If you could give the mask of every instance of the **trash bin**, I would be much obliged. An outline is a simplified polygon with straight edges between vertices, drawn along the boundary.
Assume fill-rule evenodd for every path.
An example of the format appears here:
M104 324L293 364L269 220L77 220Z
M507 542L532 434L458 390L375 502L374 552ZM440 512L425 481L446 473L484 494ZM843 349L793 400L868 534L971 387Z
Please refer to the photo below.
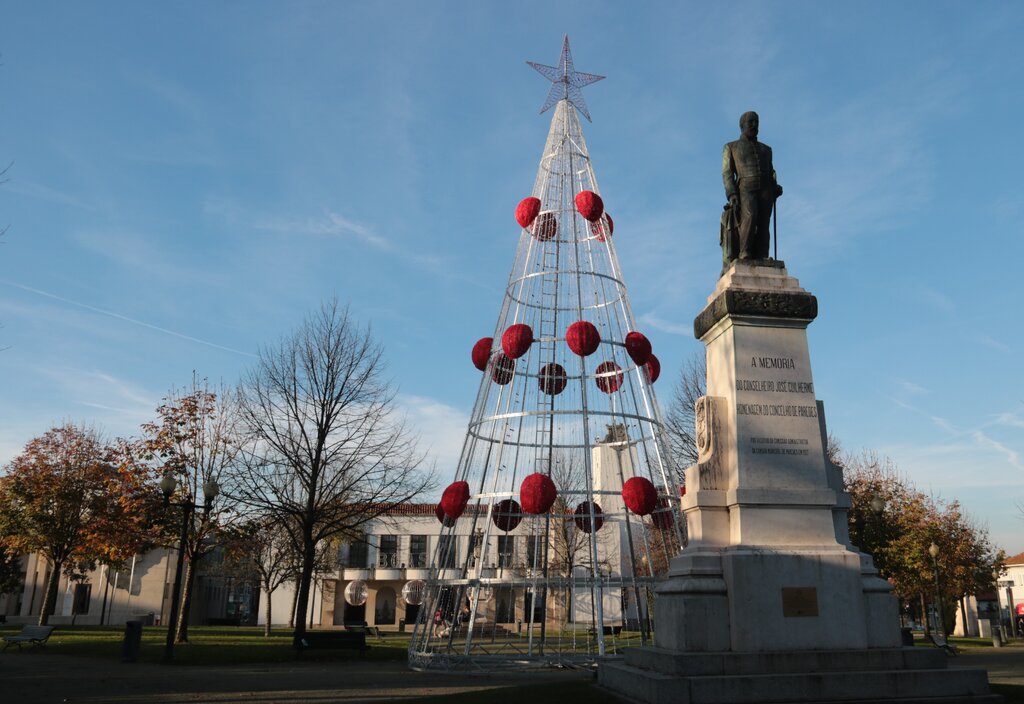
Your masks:
M406 630L406 620L404 619L400 619L399 622L399 632L403 634Z
M125 632L122 647L122 662L131 663L137 662L139 655L141 646L142 626L142 621L138 620L130 620L125 622Z
M907 627L903 627L901 630L901 645L905 647L910 647L914 646L914 637L911 628Z

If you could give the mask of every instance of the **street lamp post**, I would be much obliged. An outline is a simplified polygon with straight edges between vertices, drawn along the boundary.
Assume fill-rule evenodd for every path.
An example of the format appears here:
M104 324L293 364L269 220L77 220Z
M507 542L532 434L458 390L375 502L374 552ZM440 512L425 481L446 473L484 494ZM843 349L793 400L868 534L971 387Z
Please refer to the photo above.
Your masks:
M166 474L160 482L160 488L163 494L165 507L173 505L182 508L182 521L175 575L165 648L162 663L171 664L174 659L174 646L177 622L180 610L181 594L185 547L188 539L188 532L196 506L194 501L188 496L177 503L171 503L170 498L180 484L172 475ZM203 508L204 514L208 514L212 508L212 503L220 491L216 481L211 480L203 484L205 502Z
M936 625L944 641L946 640L946 636L943 619L942 605L937 558L940 551L939 547L934 542L929 546L928 551L933 560L933 565L935 580L936 607L937 611Z

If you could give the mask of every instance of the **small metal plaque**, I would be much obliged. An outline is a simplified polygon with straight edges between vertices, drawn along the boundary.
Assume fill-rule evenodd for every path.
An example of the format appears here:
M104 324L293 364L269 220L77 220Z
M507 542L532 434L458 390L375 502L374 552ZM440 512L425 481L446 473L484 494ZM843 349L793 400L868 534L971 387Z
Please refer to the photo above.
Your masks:
M783 587L782 591L783 617L815 617L819 616L816 587Z

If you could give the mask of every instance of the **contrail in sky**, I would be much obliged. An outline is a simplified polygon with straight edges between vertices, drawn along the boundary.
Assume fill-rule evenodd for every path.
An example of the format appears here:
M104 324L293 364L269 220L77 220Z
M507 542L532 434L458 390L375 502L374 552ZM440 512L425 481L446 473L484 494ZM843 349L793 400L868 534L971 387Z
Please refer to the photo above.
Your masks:
M214 343L128 317L121 314L99 308L63 297L41 290L6 280L0 279L1 283L29 292L104 315L182 339L218 349L250 357L257 357L254 354Z

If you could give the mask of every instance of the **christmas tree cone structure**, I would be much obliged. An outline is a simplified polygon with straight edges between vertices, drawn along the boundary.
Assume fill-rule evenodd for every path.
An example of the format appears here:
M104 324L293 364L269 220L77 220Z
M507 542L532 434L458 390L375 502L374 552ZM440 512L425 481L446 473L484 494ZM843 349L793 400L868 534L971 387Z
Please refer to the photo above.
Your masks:
M654 586L683 542L678 478L667 465L660 412L648 371L627 353L626 337L637 328L615 247L636 243L623 222L615 239L595 236L590 218L602 218L595 205L611 198L601 193L578 116L587 112L578 88L600 77L574 71L565 41L560 67L534 66L553 82L549 106L555 108L530 197L540 202L535 219L518 221L518 244L491 337L503 342L481 379L458 466L445 483L468 482L470 498L454 525L431 524L430 574L410 648L410 664L416 668L475 669L525 663L589 664L620 651L624 645L653 643L652 603ZM624 483L635 476L648 480L675 519L658 530L648 518L627 510L622 497ZM507 226L510 203L494 206L493 227ZM567 329L579 322L583 335L567 340ZM466 346L479 336L467 334Z

